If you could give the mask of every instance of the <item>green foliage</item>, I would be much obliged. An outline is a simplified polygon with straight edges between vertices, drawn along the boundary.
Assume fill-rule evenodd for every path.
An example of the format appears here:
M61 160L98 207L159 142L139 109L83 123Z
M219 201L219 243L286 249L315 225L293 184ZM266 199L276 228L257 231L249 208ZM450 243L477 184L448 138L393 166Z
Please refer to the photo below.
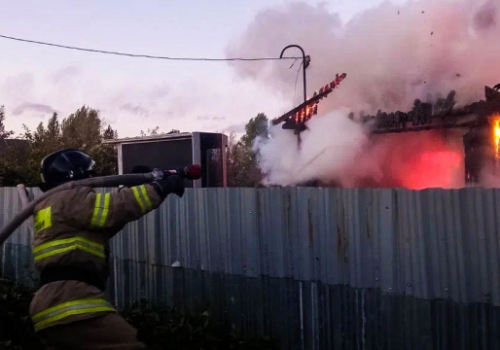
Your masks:
M122 313L129 322L138 329L138 337L152 349L171 349L190 350L233 349L237 350L256 349L270 350L276 348L274 343L266 339L257 339L245 340L230 330L226 325L213 323L208 311L190 313L172 309L159 307L152 305L146 301L142 300L133 305L130 309ZM13 350L27 349L34 350L42 350L43 348L35 334L29 314L29 305L34 294L34 290L23 287L9 280L0 279L0 349Z
M102 141L117 138L117 132L109 125L105 127L98 111L84 106L74 113L60 121L55 112L45 125L41 122L34 131L25 126L21 138L27 141L23 147L15 148L9 145L8 151L4 151L0 163L0 174L3 180L1 184L5 186L12 186L22 183L29 186L37 186L40 181L40 165L43 158L51 153L64 148L78 148L89 154L96 162L96 172L98 176L117 174L117 152L114 146L107 144ZM3 123L5 116L2 108L0 116L0 135L12 136L14 132L6 131ZM7 140L12 144L14 140Z

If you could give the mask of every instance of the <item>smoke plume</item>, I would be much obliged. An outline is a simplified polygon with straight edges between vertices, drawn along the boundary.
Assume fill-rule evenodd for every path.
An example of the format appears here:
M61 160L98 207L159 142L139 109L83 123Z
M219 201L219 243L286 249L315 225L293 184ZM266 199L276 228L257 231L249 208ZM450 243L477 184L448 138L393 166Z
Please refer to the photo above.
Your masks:
M368 130L354 119L347 118L349 112L374 114L379 110L388 112L410 110L416 98L429 103L453 90L457 91L456 101L458 106L484 99L484 85L492 86L500 82L500 45L496 44L500 33L500 2L493 0L421 0L399 5L387 2L359 14L347 23L342 23L338 16L323 5L315 7L302 3L290 3L260 12L244 33L227 47L227 56L278 56L282 48L290 44L299 44L312 59L307 71L308 97L316 89L333 80L336 73L347 73L347 78L319 106L319 113L308 122L309 130L302 133L302 147L298 150L296 137L291 130L282 130L281 125L272 128L272 139L258 141L255 145L266 184L290 185L310 180L319 180L345 186L398 186L412 188L443 187L460 187L464 186L462 131L405 133L400 135L371 136ZM290 61L272 61L249 65L233 64L234 69L240 77L254 79L273 88L290 100L290 82L297 73L298 62L290 69ZM284 56L300 56L300 51L291 47ZM301 90L301 80L299 76L297 91Z

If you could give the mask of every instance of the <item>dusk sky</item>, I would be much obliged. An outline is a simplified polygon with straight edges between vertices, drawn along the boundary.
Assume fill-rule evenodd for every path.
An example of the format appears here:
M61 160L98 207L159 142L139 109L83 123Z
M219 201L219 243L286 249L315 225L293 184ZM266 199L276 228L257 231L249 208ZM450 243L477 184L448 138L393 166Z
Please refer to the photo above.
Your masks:
M0 37L0 104L6 105L6 127L20 133L23 123L34 129L41 121L46 122L55 110L62 119L83 105L100 110L102 117L118 130L119 137L139 136L140 131L159 126L161 131L168 131L173 128L183 131L242 131L245 123L261 111L273 118L290 109L301 98L301 78L295 83L297 69L289 69L290 77L289 94L278 93L263 82L240 78L227 62L190 62L133 58L76 51L8 40ZM33 0L13 1L1 0L0 35L66 45L130 53L180 57L225 58L228 45L242 35L259 12L271 7L285 6L289 1L277 0L227 0L151 1L109 0L105 1L83 0L66 1L48 0L42 2ZM344 24L358 13L380 4L383 0L338 0L322 1L308 0L302 2L312 6L325 6L325 11L338 14ZM280 43L276 48L276 58L283 47ZM292 61L284 60L279 63L289 67ZM252 65L252 62L238 62L237 65ZM291 50L286 55L298 55L297 51ZM400 5L404 0L392 0ZM291 36L289 44L296 43ZM311 67L316 60L312 57Z

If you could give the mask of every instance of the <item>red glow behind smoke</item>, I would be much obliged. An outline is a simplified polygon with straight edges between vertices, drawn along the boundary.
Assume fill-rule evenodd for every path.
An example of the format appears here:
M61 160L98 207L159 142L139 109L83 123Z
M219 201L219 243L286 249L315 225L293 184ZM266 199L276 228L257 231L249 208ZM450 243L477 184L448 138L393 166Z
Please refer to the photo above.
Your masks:
M357 181L351 183L349 187L359 187L380 188L401 187L414 190L419 190L427 188L458 188L464 186L464 170L463 143L459 134L449 135L435 131L418 132L401 134L387 134L374 137L372 147L363 155L362 164L355 169L355 174L361 174Z
M453 174L449 172L454 172L461 168L462 157L460 153L450 150L443 150L441 151L427 152L420 154L420 157L415 157L412 166L401 179L401 183L403 187L410 189L418 190L426 188L437 187L449 187Z

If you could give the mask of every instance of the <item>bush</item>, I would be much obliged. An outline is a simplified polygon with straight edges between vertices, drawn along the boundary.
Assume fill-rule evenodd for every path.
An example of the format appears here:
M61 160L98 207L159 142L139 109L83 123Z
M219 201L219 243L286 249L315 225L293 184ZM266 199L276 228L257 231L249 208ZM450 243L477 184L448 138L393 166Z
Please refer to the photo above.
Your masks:
M175 349L196 350L229 349L244 350L248 349L265 350L276 349L276 344L269 339L257 338L246 340L240 335L233 332L227 324L212 323L209 311L190 312L164 307L155 306L144 300L135 303L129 311L123 314L125 318L138 329L138 337L152 349Z
M34 290L22 286L12 281L4 279L0 279L0 349L31 349L35 350L39 349L43 349L35 334L31 320L29 316L29 305L34 294Z
M270 350L277 348L272 341L265 339L255 339L245 340L239 335L231 331L230 327L224 324L217 324L213 322L208 311L194 312L184 312L180 310L156 306L144 300L136 302L129 310L122 312L123 316L138 329L140 339L152 349L181 349L190 350L233 349L237 350L254 349ZM20 285L10 280L0 279L0 349L13 350L27 349L32 350L44 349L35 334L29 314L29 306L35 291Z

